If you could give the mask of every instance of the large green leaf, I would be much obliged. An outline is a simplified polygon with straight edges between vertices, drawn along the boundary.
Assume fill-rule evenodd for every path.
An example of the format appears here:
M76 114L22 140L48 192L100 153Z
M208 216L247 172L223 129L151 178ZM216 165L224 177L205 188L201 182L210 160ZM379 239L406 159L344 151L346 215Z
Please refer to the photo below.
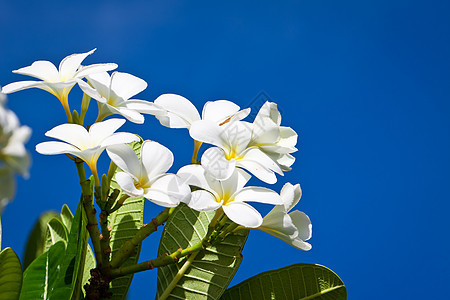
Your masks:
M53 211L49 211L42 214L37 221L34 226L28 238L25 250L23 261L23 269L25 270L32 261L38 257L44 252L46 239L47 225L50 219L54 218L59 216L59 214Z
M26 300L31 299L50 299L51 295L61 271L61 263L63 262L65 255L65 242L60 241L51 246L49 250L40 255L37 259L33 261L25 271L23 275L23 283L20 296L20 299Z
M202 250L196 255L189 268L177 283L174 289L170 291L170 298L179 299L218 299L223 292L227 287L238 268L242 260L241 250L244 245L248 235L248 230L243 230L231 235L230 235L221 243ZM200 242L207 233L208 225L216 212L202 213L191 209L187 206L182 204L177 207L165 225L159 248L158 255L175 252L178 248L186 248ZM157 298L159 298L165 291L188 258L181 259L177 264L168 265L164 267L158 268L157 283Z
M0 252L0 299L18 299L20 292L22 284L22 268L18 257L12 249L8 247Z
M138 198L130 198L126 200L123 206L109 217L109 223L112 229L111 234L111 244L112 254L111 258L113 258L122 244L126 241L132 238L143 224L144 198L140 197ZM109 290L113 295L111 299L125 299L128 290L134 275L129 275L114 279L111 283L110 290ZM140 249L140 244L136 250L136 254L129 257L123 264L123 266L131 265L136 263L139 257Z
M138 230L142 227L143 223L144 205L145 201L144 197L131 197L126 200L121 208L110 215L108 219L111 229L111 258L113 258L124 242L132 238ZM109 290L112 294L111 299L119 300L125 298L132 281L133 274L117 278L112 281ZM141 244L139 244L134 255L130 256L122 265L125 266L137 263L140 254ZM141 141L131 143L130 145L139 158L142 140ZM120 188L113 178L111 182L111 188L115 188L120 189ZM118 197L119 200L123 194L122 192ZM121 171L118 167L117 172Z
M88 242L88 233L86 227L88 221L83 208L82 201L80 201L77 208L71 227L69 234L66 251L61 265L61 269L53 290L50 295L51 298L60 300L67 299L71 299L74 293L79 294L81 291L81 279L77 279L82 276L83 276L84 266Z
M55 244L59 241L63 241L66 243L68 239L68 233L67 229L64 224L60 221L60 219L55 217L50 220L47 225L48 229L47 228L46 241L44 247L44 251L47 251L51 246Z
M299 300L303 299L332 300L346 300L346 289L341 279L332 271L326 267L314 264L304 263L299 263L275 270L264 272L248 279L230 288L222 295L221 300L271 299L278 299L287 300L292 299Z
M73 219L74 217L68 206L65 204L64 204L61 210L60 217L63 224L64 224L66 228L70 229L72 224Z

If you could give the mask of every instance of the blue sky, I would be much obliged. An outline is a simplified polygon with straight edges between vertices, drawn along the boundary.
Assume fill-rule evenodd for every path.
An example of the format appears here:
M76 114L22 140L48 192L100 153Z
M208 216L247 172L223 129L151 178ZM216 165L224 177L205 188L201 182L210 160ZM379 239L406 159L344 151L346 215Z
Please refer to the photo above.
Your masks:
M243 107L252 106L253 100L262 90L278 104L282 113L282 125L293 127L299 134L297 158L292 170L271 187L278 192L285 182L300 183L304 192L298 208L309 215L313 224L312 251L299 251L264 233L252 232L244 250L244 260L232 284L261 272L300 262L311 262L328 266L342 278L348 289L349 299L418 299L439 297L448 282L450 244L447 240L448 225L450 168L450 59L450 3L446 1L287 1L280 3L269 1L230 1L226 3L182 1L0 1L0 85L28 78L10 72L40 59L50 60L56 64L66 55L99 48L85 63L116 62L120 71L131 73L146 80L150 85L138 98L152 101L162 93L177 93L188 98L200 109L206 100L229 99ZM59 210L64 202L75 210L79 195L76 173L71 163L63 156L42 156L34 151L35 144L47 140L44 132L64 122L65 114L57 100L50 94L34 89L11 94L8 103L24 124L33 128L33 136L27 145L34 159L29 180L18 179L19 189L15 200L3 213L4 246L11 246L19 253L23 252L26 236L40 212L50 209ZM123 129L160 142L175 153L174 171L191 160L192 143L186 131L165 129L149 115L144 125L126 124ZM130 291L130 300L154 293L156 272L145 272L136 276ZM141 260L154 258L158 241L157 236L145 242ZM145 217L148 223L159 208L148 204ZM71 103L78 101L76 91Z

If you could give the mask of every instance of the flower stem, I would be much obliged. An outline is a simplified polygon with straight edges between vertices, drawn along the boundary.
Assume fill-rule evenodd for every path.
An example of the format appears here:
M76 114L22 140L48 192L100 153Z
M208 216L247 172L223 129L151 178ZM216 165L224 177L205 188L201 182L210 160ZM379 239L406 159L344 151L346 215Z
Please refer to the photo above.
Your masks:
M61 96L60 101L63 106L64 109L67 117L68 123L73 123L72 115L70 109L68 101L68 93L70 92L66 92L65 89L64 90Z
M100 241L102 260L103 263L101 268L102 272L102 274L106 276L108 279L111 268L110 265L110 253L111 255L110 240L111 236L110 235L110 229L108 225L108 213L104 210L102 210L100 214L99 213L101 231L100 240Z
M203 143L196 140L194 140L194 148L193 155L191 160L191 164L198 164L197 157L199 150L202 144Z
M154 259L148 261L133 265L126 266L110 270L112 278L120 277L139 272L171 264L176 263L183 257L200 251L204 246L202 241L194 245L183 250L181 248L169 255L165 254L158 257Z
M84 124L84 120L86 113L88 109L91 98L92 97L90 97L84 93L83 94L81 107L80 114L80 125L82 125Z
M90 181L86 179L84 164L82 160L76 158L75 162L82 190L82 196L83 206L88 220L87 229L89 233L92 243L94 249L94 253L98 266L102 266L102 258L100 240L100 235L97 221L96 216L96 211L94 207L93 202L92 192L90 186Z
M171 210L170 208L166 208L149 223L144 225L138 230L133 238L124 242L115 255L111 261L111 266L113 269L119 267L127 259L131 256L136 246L144 240L144 239L157 230L157 227L164 223L170 215Z

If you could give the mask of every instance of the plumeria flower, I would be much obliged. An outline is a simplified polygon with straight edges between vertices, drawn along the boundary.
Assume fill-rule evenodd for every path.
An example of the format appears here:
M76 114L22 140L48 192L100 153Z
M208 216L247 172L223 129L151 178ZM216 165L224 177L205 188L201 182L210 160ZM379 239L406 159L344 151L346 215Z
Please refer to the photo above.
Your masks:
M225 180L218 180L210 176L201 165L189 165L181 168L177 173L187 184L201 188L203 190L197 190L192 192L192 196L188 206L197 211L212 211L221 208L230 220L242 226L250 228L258 228L263 222L263 218L257 210L245 202L257 202L277 205L282 204L282 199L277 193L269 189L261 187L244 187L251 177L248 173L241 169L235 169L231 176Z
M76 124L63 124L56 127L45 133L46 136L62 140L63 142L54 141L39 143L36 147L36 151L42 154L52 155L65 153L73 155L81 159L87 163L95 177L97 174L97 161L100 155L107 146L129 143L135 141L139 141L139 137L133 134L124 132L114 133L125 123L125 119L114 119L114 118L102 122L94 123L87 131L83 126ZM96 181L98 181L97 176Z
M71 119L68 101L68 95L73 86L77 83L77 79L80 79L86 76L100 72L109 71L117 68L117 64L112 63L100 64L95 64L87 66L81 66L82 61L89 55L93 53L96 49L94 49L88 52L79 54L73 54L64 58L59 65L59 69L52 63L48 61L36 61L30 66L12 71L15 73L26 75L40 79L42 81L22 81L9 84L3 87L2 92L7 94L30 88L39 88L49 92L54 95L59 99L63 106L69 119Z
M185 128L189 129L195 122L202 120L208 120L217 124L221 125L230 121L243 119L250 113L250 109L240 110L240 107L232 102L227 100L207 101L204 106L201 117L194 105L187 98L174 94L163 94L156 99L154 103L161 107L165 114L161 114L156 116L162 125L171 128Z
M27 177L31 161L30 156L24 145L29 139L31 135L31 129L27 126L21 126L16 114L12 111L0 105L0 161L2 161L10 168L13 173L19 173L26 178Z
M83 92L98 101L99 111L97 121L101 121L106 117L113 114L120 114L132 122L140 124L144 123L144 116L140 113L156 114L161 113L161 109L151 102L140 100L128 99L141 92L147 87L147 83L143 80L137 77L127 73L115 72L110 76L107 72L101 72L87 76L88 81L93 87L81 80L78 81L79 85Z
M283 203L282 205L277 205L264 217L262 225L256 228L272 235L301 250L307 251L311 249L312 245L304 241L311 239L312 233L312 225L308 216L304 213L297 210L290 212L294 206L298 203L302 193L299 184L293 185L287 182L283 187L280 193Z
M249 146L252 136L252 132L251 127L246 122L236 121L229 122L221 126L209 120L201 120L192 125L190 131L191 136L196 140L217 146L208 149L204 152L201 159L201 163L210 174L217 179L224 180L228 178L234 171L237 166L247 170L264 182L274 184L277 180L275 173L282 175L284 174L278 164L262 151L259 147L253 146Z
M296 152L297 134L292 128L288 127L280 126L281 122L281 115L278 110L276 104L272 102L266 102L261 108L254 120L250 125L252 128L252 137L249 146L256 146L258 147L275 161L276 161L283 171L287 171L291 169L290 166L294 163L295 159L290 153Z
M130 146L124 145L115 145L107 148L107 152L112 161L124 171L116 173L115 178L120 187L127 195L136 197L143 196L149 200L161 206L168 207L172 207L176 206L181 202L188 202L191 195L189 186L185 183L181 183L178 176L174 174L165 174L173 164L174 158L172 152L164 146L154 141L144 141L141 147L140 154L141 158L140 160Z

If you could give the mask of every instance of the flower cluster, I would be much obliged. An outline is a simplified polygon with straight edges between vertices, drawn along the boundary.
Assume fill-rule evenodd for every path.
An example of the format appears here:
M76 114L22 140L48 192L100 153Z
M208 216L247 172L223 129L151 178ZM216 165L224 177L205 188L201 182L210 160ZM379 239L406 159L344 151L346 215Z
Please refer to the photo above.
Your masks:
M11 201L15 194L15 182L14 175L19 174L26 178L29 176L28 171L31 163L30 156L24 145L30 137L31 133L31 129L27 126L21 126L19 121L15 113L6 107L6 95L0 92L0 214L7 203Z
M186 98L173 94L163 94L153 102L130 99L147 88L147 83L138 77L118 71L108 74L118 66L112 63L81 66L82 61L96 49L86 53L74 54L63 59L58 69L49 61L39 61L13 72L38 78L43 81L25 81L8 84L2 90L5 94L28 88L36 87L50 92L60 100L67 115L68 123L60 125L47 132L46 136L63 141L51 141L38 144L35 149L42 154L67 154L86 162L94 175L96 187L100 187L100 178L97 172L97 160L105 148L113 164L121 169L115 173L115 180L125 194L135 197L141 196L163 207L174 207L183 202L196 211L216 211L220 215L225 214L231 221L245 228L263 230L302 250L309 250L312 246L306 242L311 236L311 222L304 213L297 211L290 212L300 199L301 191L299 185L286 184L280 194L270 189L256 186L246 186L252 175L266 183L273 184L277 182L277 174L281 176L290 169L295 159L291 154L296 151L297 135L293 129L281 125L281 115L275 103L267 102L263 105L252 122L243 121L250 114L250 108L242 109L231 101L225 100L207 101L203 108L201 116L193 104ZM170 150L157 142L148 140L143 142L138 156L128 143L139 141L139 137L131 133L115 132L125 123L124 119L104 119L112 115L119 115L134 123L144 124L144 114L154 115L162 125L171 128L187 128L195 144L192 164L184 166L174 174L167 173L173 164L174 158ZM77 84L84 93L80 114L70 112L68 97L70 90ZM98 102L98 115L94 124L87 126L83 124L88 102L92 98ZM264 218L248 201L275 205L274 209ZM197 155L202 144L212 145L203 152L199 162Z

